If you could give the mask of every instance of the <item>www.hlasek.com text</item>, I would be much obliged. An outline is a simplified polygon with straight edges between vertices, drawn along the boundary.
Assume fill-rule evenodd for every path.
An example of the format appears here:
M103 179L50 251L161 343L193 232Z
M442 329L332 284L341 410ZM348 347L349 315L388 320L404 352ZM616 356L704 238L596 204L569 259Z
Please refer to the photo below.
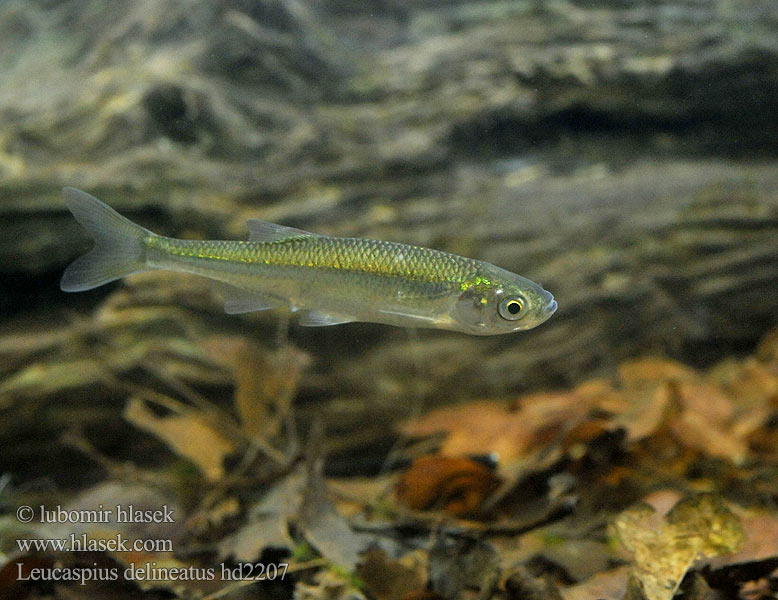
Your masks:
M56 552L173 552L173 544L171 539L128 539L119 532L110 537L89 537L86 533L78 534L73 533L65 538L33 538L16 540L18 550L23 553L27 553L31 551L40 552L50 551Z

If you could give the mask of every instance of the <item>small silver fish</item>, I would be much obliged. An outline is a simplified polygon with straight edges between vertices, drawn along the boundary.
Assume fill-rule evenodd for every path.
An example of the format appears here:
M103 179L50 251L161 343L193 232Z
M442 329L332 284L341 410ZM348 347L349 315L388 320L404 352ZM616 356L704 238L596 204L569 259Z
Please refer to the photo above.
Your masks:
M63 273L61 289L70 292L87 290L138 272L159 268L192 273L223 282L226 312L241 313L285 306L299 313L302 325L321 326L357 321L453 330L478 335L492 335L533 328L550 318L558 306L552 295L530 280L484 262L431 249L387 241L324 236L257 220L249 220L250 241L181 240L157 235L127 219L91 195L72 188L63 189L64 199L73 215L95 240L95 248L74 261Z

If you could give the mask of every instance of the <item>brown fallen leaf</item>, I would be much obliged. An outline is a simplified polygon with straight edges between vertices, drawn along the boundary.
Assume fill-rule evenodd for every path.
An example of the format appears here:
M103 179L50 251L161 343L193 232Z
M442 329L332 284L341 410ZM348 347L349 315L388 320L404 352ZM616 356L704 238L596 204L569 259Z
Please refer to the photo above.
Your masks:
M404 425L402 430L409 435L420 436L443 432L448 434L440 449L441 455L456 456L496 454L499 458L501 465L511 462L546 443L559 440L561 434L585 418L594 402L591 398L574 392L523 395L516 409L498 403L482 401L437 410Z
M223 459L235 450L235 444L218 430L209 416L193 411L183 414L159 417L148 408L145 401L139 398L130 398L124 410L124 417L131 423L155 436L165 443L177 454L192 461L209 481L216 481L222 478L224 474Z
M611 570L600 572L583 582L560 590L563 600L624 600L627 589L627 583L631 567L625 565Z
M644 358L622 362L619 366L619 377L621 384L624 388L638 388L648 383L658 383L690 381L697 380L698 376L693 369L675 361L661 358Z
M769 578L765 577L753 581L745 582L741 587L738 594L739 600L771 600L775 598L773 586L771 583Z
M99 360L89 358L55 363L36 363L28 366L8 377L0 384L0 409L11 405L16 398L46 398L70 389L83 388L100 382L105 379L105 371Z
M675 388L682 409L699 415L710 423L720 425L728 423L735 413L734 400L729 396L717 385L705 382L688 382L680 382Z
M391 473L375 476L335 478L328 478L327 482L339 513L348 519L365 512L377 509L380 511L389 507L385 505L386 498L391 495L397 480L396 474Z
M310 362L309 355L292 346L286 346L274 352L263 348L245 337L212 336L202 344L212 359L232 370L235 380L235 405L240 418L243 432L249 438L270 439L277 434L290 407L304 369Z
M650 437L657 439L669 434L674 443L703 456L723 458L737 465L742 463L749 457L749 434L759 430L769 415L764 405L741 403L738 395L732 390L740 389L743 365L730 363L726 369L719 367L708 380L677 363L652 359L636 361L622 365L623 394L628 403L627 409L612 416L612 423L625 428L628 442L636 442ZM729 385L722 384L722 378L726 378Z
M449 457L435 455L415 459L409 469L403 473L396 487L397 500L415 510L437 509L456 516L475 515L484 502L496 489L501 480L489 469L480 463L464 458Z
M446 598L437 592L420 589L421 590L415 590L409 593L402 597L402 600L447 600Z
M612 418L613 422L616 426L624 428L627 434L626 438L628 442L639 441L655 434L667 419L671 397L671 389L667 383L659 382L651 382L624 392L627 403L626 409Z
M598 437L605 433L614 429L613 424L605 419L593 418L587 421L583 421L576 425L566 432L563 438L563 445L568 454L573 458L579 458L585 454L588 444Z
M778 397L778 375L775 367L768 366L752 357L748 357L742 361L734 364L730 361L722 361L730 367L726 369L718 365L712 369L712 374L734 399L737 412L741 412L768 405L775 407L775 402Z
M775 560L778 556L778 515L760 511L742 509L735 506L732 511L739 517L745 536L745 541L737 552L723 556L716 557L709 561L709 566L714 569L726 566L770 560Z
M715 496L704 494L681 500L664 516L648 504L643 503L620 513L612 525L612 531L633 556L634 564L632 573L641 586L647 600L670 600L677 590L686 572L699 557L711 557L734 552L743 544L745 536L739 519Z
M587 403L597 408L598 410L613 414L617 414L622 412L628 408L628 403L621 390L615 389L614 385L611 381L601 378L594 378L580 383L575 389L575 393Z
M356 571L357 575L364 584L371 597L377 600L404 600L410 594L422 589L426 581L426 557L420 552L413 553L396 560L388 558L385 551L373 549L367 551Z
M556 586L547 577L534 575L525 565L519 565L508 576L505 580L504 586L510 598L519 598L523 600L562 600L562 596Z
M708 456L726 458L736 465L744 463L748 453L748 447L745 441L737 438L729 429L707 419L703 415L687 409L671 421L670 426L673 436L685 446L699 451Z
M406 434L414 436L424 436L444 432L448 435L441 448L441 453L451 456L498 454L502 460L507 460L520 454L528 444L527 427L515 418L515 412L508 407L494 402L480 401L458 406L447 407L432 411L419 419L404 424L402 428Z

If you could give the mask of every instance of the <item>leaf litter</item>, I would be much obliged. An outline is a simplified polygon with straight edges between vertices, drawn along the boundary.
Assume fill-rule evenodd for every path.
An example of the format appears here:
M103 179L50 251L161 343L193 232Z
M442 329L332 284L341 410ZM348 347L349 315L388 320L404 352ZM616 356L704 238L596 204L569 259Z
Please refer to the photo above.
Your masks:
M57 585L57 597L179 597L358 598L397 600L448 598L640 598L771 597L778 585L778 332L768 333L752 357L725 360L703 372L664 358L650 357L623 362L614 377L587 380L569 390L476 401L438 409L396 426L402 442L391 470L336 478L327 477L327 434L319 423L298 423L294 402L310 368L311 358L287 342L273 349L260 345L249 331L216 334L210 321L219 301L184 277L159 287L153 274L138 278L109 297L93 319L75 319L39 335L10 334L0 340L3 357L18 346L0 385L0 407L17 427L38 428L55 443L71 448L74 468L72 478L36 486L21 481L0 486L2 507L41 503L83 508L96 504L174 507L177 519L164 530L113 522L86 528L36 523L24 528L9 515L0 519L0 597L40 597L46 586L19 583L12 570L84 563L84 556L74 552L21 552L12 542L20 537L55 537L72 533L106 540L115 535L172 540L174 551L96 552L93 563L123 569L132 564L184 570L265 562L288 563L284 581L229 580L219 571L210 579L137 579ZM109 429L82 428L78 416L115 406ZM172 296L182 307L168 310Z

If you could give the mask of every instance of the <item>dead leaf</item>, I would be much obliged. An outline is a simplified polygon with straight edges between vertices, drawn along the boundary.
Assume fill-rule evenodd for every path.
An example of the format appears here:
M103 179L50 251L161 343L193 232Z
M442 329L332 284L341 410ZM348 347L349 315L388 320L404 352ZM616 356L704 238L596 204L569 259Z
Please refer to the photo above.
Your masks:
M644 358L626 361L619 365L619 377L623 388L638 388L651 383L658 383L692 381L697 380L698 376L693 369L675 361L661 358Z
M208 523L210 527L219 527L226 521L237 516L240 511L240 504L237 498L233 497L226 497L215 505L208 511L207 516Z
M208 480L216 481L222 478L224 474L223 459L235 450L235 444L223 435L208 416L193 411L186 414L159 417L150 410L142 399L130 398L124 410L125 419L140 428L154 435L169 446L177 454L192 461Z
M369 477L327 478L328 486L332 493L338 510L344 517L350 518L363 513L367 509L373 509L382 506L396 484L397 476L392 472L387 474Z
M724 458L737 465L744 463L748 453L748 448L746 443L735 436L727 429L707 419L703 415L691 410L686 410L679 415L670 422L670 429L677 440L687 447L697 450L708 456Z
M403 473L396 487L396 493L399 501L412 509L421 510L438 509L456 516L474 515L484 502L496 489L501 480L489 469L480 463L464 458L437 456L422 457L414 460L410 468Z
M629 405L621 391L615 389L612 382L608 380L600 378L595 378L583 382L576 386L575 391L576 395L584 399L586 403L597 407L599 410L614 414L622 413Z
M383 550L369 550L358 567L356 573L365 586L371 597L380 600L403 600L414 591L422 589L426 581L426 557L420 553L409 554L397 560L389 559Z
M235 405L241 420L242 429L248 438L270 439L278 433L284 417L290 409L290 405L298 387L301 375L310 362L309 356L295 347L288 345L276 351L270 351L262 348L252 341L243 337L220 337L214 336L204 342L204 346L213 359L231 369L235 379Z
M594 418L589 420L581 422L573 427L564 435L563 442L564 447L568 455L575 460L579 459L585 454L590 443L600 436L608 432L613 431L614 427L612 423L605 419L598 419Z
M354 581L348 579L344 574L330 570L324 570L315 575L313 584L302 581L297 582L295 586L294 596L295 600L366 600L365 596L354 586Z
M10 405L16 397L31 398L44 398L61 393L66 390L81 388L101 382L105 377L105 371L97 359L80 359L78 360L55 363L35 363L6 378L0 385L0 408Z
M417 420L404 424L403 429L406 434L420 436L443 432L448 434L440 450L441 454L452 456L481 455L496 454L502 464L509 463L550 440L559 440L560 434L582 420L592 406L590 398L570 392L554 394L533 394L522 397L518 408L514 409L497 403L481 401L459 406L445 408L434 411Z
M614 416L613 422L616 426L623 427L627 433L627 442L633 442L638 441L655 434L666 419L671 397L670 386L666 383L649 383L625 392L628 403L626 410Z
M292 552L295 546L289 532L289 524L300 509L306 477L304 466L299 466L296 470L277 483L255 504L249 509L247 522L235 533L222 539L218 546L220 559L225 560L231 557L240 562L252 562L258 559L264 549L269 547L283 549Z
M587 579L598 572L607 570L612 565L613 555L612 549L606 544L600 541L592 539L581 539L560 537L552 543L548 543L534 555L560 568L575 581L579 581ZM548 533L553 535L553 528Z
M736 508L732 510L738 515L745 535L745 541L738 551L732 554L716 557L709 561L710 567L714 569L726 566L776 559L778 555L778 515L759 511L740 509Z
M646 504L653 508L658 515L666 515L684 496L675 489L668 488L666 489L659 489L652 492L643 498L642 503Z
M627 582L630 571L630 566L622 566L615 569L598 573L585 581L576 585L560 589L563 600L624 600L627 589Z
M681 382L675 387L683 410L693 412L712 424L726 424L733 417L735 410L733 400L720 388L712 383L700 382Z
M640 583L647 600L670 600L677 590L685 573L698 557L711 557L734 552L741 546L744 540L744 533L739 520L722 502L712 495L703 494L679 501L664 517L648 504L640 504L621 513L613 523L613 531L634 558L633 574Z
M522 600L561 600L562 598L558 589L547 577L541 576L536 576L525 566L521 565L514 570L507 578L504 585L507 593L510 598L519 598Z
M770 600L775 598L773 586L768 578L764 577L753 581L744 582L739 590L738 597L741 600Z
M403 596L402 600L447 600L446 598L437 592L420 589L421 590L415 590Z
M429 552L429 579L432 590L448 598L459 598L465 590L479 589L481 593L479 597L490 598L499 581L501 570L500 556L492 545L479 540L463 538L454 538L439 534Z
M367 533L357 532L353 530L343 516L338 513L334 504L330 499L326 484L322 474L323 460L316 458L314 463L308 465L308 473L302 502L297 517L297 525L304 538L327 559L350 570L354 569L359 562L362 554L372 547L381 548L394 557L398 552L397 545L391 540Z
M403 430L406 434L414 436L424 436L444 432L449 435L440 449L441 453L451 456L499 454L501 460L507 460L520 454L527 444L526 427L515 419L515 412L503 405L494 402L481 401L459 406L442 408L431 412L419 419L403 424Z

